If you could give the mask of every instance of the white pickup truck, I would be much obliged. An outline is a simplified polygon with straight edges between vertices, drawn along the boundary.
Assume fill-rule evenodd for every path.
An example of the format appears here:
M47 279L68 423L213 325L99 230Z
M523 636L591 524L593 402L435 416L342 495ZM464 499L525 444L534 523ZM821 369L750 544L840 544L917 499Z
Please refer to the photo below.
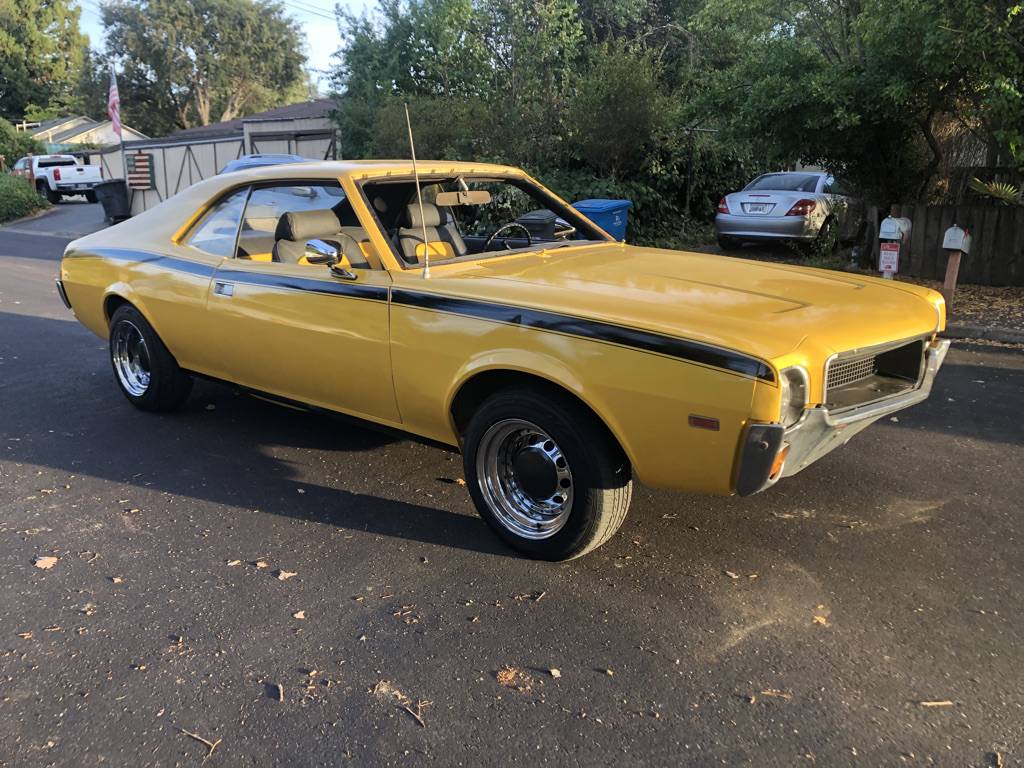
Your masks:
M70 155L51 154L52 155L26 156L17 161L12 169L12 173L26 179L43 196L51 203L59 203L64 195L84 195L89 203L95 203L97 198L93 188L104 180L100 166L88 165L79 165L74 156Z

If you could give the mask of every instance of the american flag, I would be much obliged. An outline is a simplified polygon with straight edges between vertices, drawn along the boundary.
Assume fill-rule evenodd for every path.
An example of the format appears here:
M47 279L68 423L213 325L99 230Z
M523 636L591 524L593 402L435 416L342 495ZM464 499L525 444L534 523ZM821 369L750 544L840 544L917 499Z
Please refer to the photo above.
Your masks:
M120 102L115 72L112 69L110 85L108 96L107 110L112 123L112 127L115 133L122 138L122 129L120 117Z

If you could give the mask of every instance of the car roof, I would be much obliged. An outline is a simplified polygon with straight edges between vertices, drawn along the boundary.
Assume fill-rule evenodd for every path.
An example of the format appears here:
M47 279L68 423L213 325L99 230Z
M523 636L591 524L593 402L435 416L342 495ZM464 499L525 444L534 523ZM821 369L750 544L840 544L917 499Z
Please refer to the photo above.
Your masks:
M345 175L360 178L391 175L402 176L414 174L412 160L371 160L308 161L301 164L301 175L306 177L327 178ZM418 172L425 175L494 173L492 174L524 176L524 172L517 168L486 163L440 160L418 160ZM296 177L296 164L276 164L244 168L233 172L232 183L238 183L239 179L246 178L254 181Z

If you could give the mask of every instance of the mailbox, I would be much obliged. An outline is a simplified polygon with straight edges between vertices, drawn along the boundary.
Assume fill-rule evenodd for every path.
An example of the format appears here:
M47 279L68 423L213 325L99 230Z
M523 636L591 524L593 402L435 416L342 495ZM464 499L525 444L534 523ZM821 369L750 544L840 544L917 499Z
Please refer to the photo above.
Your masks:
M958 251L964 254L969 254L971 243L971 236L969 231L961 228L955 224L945 231L942 248L948 251Z
M887 217L881 223L879 229L879 263L878 268L885 278L891 279L899 269L899 258L909 246L912 224L909 218L901 217Z

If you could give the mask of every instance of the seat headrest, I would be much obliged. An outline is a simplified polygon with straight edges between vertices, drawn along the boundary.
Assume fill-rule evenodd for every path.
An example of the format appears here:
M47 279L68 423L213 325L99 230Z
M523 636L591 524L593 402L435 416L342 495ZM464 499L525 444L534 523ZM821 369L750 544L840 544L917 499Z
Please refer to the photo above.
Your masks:
M290 212L280 215L275 231L274 237L275 241L279 240L302 241L333 234L339 231L341 225L335 213L330 209Z
M427 203L422 203L423 215L423 219L420 218L420 207L418 203L414 203L406 207L406 228L419 228L423 226L432 227L440 226L444 220L444 218L439 208L433 204Z

